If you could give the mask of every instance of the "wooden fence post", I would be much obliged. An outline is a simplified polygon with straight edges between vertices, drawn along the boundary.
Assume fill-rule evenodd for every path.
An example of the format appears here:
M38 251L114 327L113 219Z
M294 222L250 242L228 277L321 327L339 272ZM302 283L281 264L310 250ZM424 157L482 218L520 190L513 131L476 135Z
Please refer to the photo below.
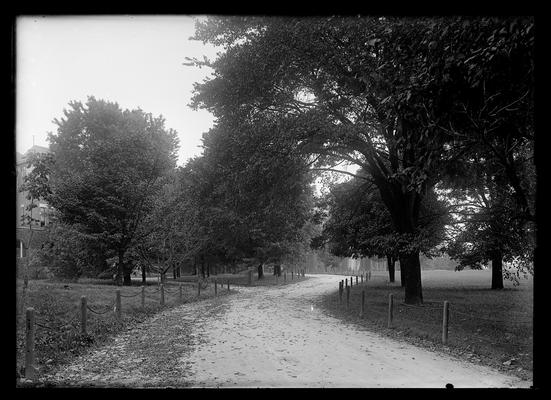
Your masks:
M356 280L356 285L358 285L358 276L357 275L355 276Z
M388 315L388 328L391 328L393 319L393 294L389 294L389 298Z
M442 336L442 340L443 344L447 344L448 340L448 333L449 313L449 305L448 301L444 301L443 312L443 321Z
M37 374L37 369L35 366L35 321L34 308L31 307L26 309L26 346L25 369L25 378L30 379L36 378Z
M230 290L230 281L228 278L227 283L227 289L229 293Z
M115 309L116 317L119 321L120 320L122 315L121 298L121 293L120 289L117 289L116 292L116 304Z
M342 279L339 283L339 301L341 305L342 303L342 299L343 287L343 283Z
M365 291L366 290L362 289L361 296L361 303L360 318L362 318L364 317L364 313L365 295Z
M294 279L294 270L291 271L291 277L293 281Z
M141 300L142 310L145 311L145 287L143 284L141 287Z
M87 334L87 300L86 296L81 296L81 333L83 334Z
M361 281L361 284L363 284L363 272L360 276L361 280L360 278Z
M348 310L349 308L350 304L349 300L350 302L350 286L347 286L346 291L346 304Z
M214 288L215 296L217 296L217 281L218 280L214 279Z
M345 287L348 288L348 278L345 278Z
M199 281L197 282L198 286L198 290L197 294L199 298L200 297L201 287L201 282Z
M182 303L183 303L183 286L180 282L179 289L179 302Z
M164 285L162 284L160 284L160 305L163 306L165 305Z

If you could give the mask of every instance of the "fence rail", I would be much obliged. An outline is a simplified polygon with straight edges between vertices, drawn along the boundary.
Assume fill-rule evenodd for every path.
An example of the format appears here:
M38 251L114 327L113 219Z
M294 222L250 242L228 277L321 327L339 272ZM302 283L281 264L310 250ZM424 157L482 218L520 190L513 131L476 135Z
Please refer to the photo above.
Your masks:
M361 287L360 291L352 295L355 296L360 296L359 309L353 310L349 300L351 296L350 291L354 282L353 278L346 278L338 281L337 302L341 307L344 305L341 309L347 312L357 312L360 319L368 318L371 315L375 315L379 322L384 322L386 327L391 329L396 328L406 323L407 319L403 318L408 309L423 312L431 312L436 311L440 312L440 322L436 321L432 323L427 321L415 319L415 324L422 325L436 332L439 327L441 331L441 342L446 346L449 342L449 336L450 326L453 326L454 317L461 316L471 319L481 320L490 322L516 325L533 324L532 318L519 319L516 317L510 320L501 319L482 316L471 313L460 311L454 308L452 303L446 300L440 302L432 300L426 301L421 305L407 304L403 302L397 302L392 294L388 294L387 307L386 312L380 310L381 306L386 303L382 301L371 302L371 306L366 300L367 283L370 279L370 274L365 274L365 282L363 281L364 275L360 275L360 280L355 280L355 285ZM496 343L494 341L474 335L473 339L492 343ZM343 303L343 292L346 296L346 301ZM378 308L372 306L376 304Z
M61 331L67 331L66 327L71 331L76 331L80 327L81 334L87 334L88 311L99 316L104 316L109 313L113 313L118 320L122 319L122 303L121 298L134 298L140 295L142 296L141 303L143 309L145 309L145 299L159 302L161 306L165 306L165 294L176 297L178 303L183 304L184 300L182 283L176 288L168 288L161 283L155 290L146 290L147 286L141 286L141 288L137 293L129 294L122 294L119 288L115 290L115 299L108 305L102 305L107 309L98 309L90 305L86 296L81 296L80 312L75 312L75 315L67 321L60 324L49 324L44 321L38 319L34 307L27 308L26 321L26 331L25 335L26 345L25 349L26 353L24 369L24 375L26 379L34 380L38 375L38 369L36 365L35 345L36 327L58 333ZM200 290L209 288L211 282L207 281L199 281L192 286L197 286L198 290L197 298L200 298ZM227 291L230 292L230 281L228 278L227 283ZM80 324L74 322L80 317ZM219 283L215 281L215 286ZM220 282L221 287L224 282Z

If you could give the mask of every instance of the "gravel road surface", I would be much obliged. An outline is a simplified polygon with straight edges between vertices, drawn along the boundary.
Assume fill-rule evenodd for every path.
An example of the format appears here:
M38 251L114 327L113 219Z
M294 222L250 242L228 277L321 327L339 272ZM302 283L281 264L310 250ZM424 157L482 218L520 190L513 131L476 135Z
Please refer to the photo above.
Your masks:
M111 343L82 356L53 374L41 377L42 382L58 386L147 387L328 387L401 388L405 387L444 388L448 382L457 387L529 387L531 383L486 367L470 363L388 338L342 322L325 314L316 307L317 299L325 293L335 291L341 277L329 275L312 275L308 279L285 286L251 287L236 288L238 294L186 304L159 313L149 320L117 336Z

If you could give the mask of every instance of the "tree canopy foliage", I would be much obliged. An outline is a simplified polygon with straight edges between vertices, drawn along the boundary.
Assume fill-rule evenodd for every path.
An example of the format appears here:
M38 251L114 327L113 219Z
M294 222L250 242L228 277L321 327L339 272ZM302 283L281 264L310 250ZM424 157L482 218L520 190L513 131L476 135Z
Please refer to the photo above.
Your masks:
M266 142L296 154L310 155L313 168L332 170L342 161L358 165L373 181L390 216L394 230L400 234L418 235L421 203L433 186L464 159L465 152L490 154L501 162L518 203L529 219L532 212L523 205L524 197L509 155L515 143L530 140L533 22L525 18L407 18L385 17L353 18L213 17L197 24L196 39L225 47L216 60L190 60L191 65L206 65L214 68L214 77L197 86L193 105L209 110L218 118L239 126L254 126ZM422 295L418 250L401 253L401 264L406 274L406 303L422 303ZM495 152L495 143L506 142L505 159ZM506 90L501 90L505 82L511 81Z
M140 110L122 110L117 104L89 97L87 103L71 102L69 110L64 111L64 118L54 121L58 126L57 132L49 134L50 147L55 157L50 181L52 192L49 201L57 211L60 222L69 225L87 241L108 250L107 257L118 257L118 280L130 284L131 265L126 262L126 253L134 247L139 238L136 234L153 204L154 194L162 187L163 178L175 167L177 143L176 131L165 128L163 117L155 117Z

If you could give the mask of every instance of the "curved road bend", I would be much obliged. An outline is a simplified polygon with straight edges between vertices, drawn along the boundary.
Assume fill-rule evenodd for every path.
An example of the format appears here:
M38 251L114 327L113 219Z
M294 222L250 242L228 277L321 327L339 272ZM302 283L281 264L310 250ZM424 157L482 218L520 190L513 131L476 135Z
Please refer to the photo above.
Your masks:
M243 387L365 387L380 388L429 387L444 388L448 382L457 387L529 387L531 383L489 368L433 352L354 327L325 314L314 306L315 299L324 293L334 291L341 276L311 275L310 279L290 285L275 287L238 287L239 293L226 297L187 304L165 311L140 325L116 337L114 342L79 358L75 362L43 380L55 385L142 387L146 386Z

